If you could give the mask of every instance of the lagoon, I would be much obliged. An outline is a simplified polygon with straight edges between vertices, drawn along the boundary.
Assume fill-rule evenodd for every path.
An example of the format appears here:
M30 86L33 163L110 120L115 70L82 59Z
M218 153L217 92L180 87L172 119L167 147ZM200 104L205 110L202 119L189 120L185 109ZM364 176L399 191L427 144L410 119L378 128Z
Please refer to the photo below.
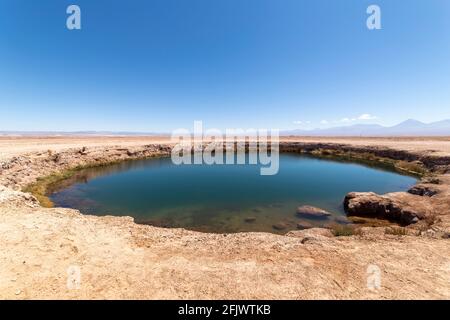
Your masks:
M260 176L260 167L256 165L174 165L170 158L163 158L129 161L107 166L83 169L70 178L60 182L49 190L49 197L56 206L75 208L86 214L103 215L132 216L136 222L165 227L180 227L192 230L221 233L250 231L282 233L299 228L328 226L334 223L346 223L342 203L344 196L350 191L372 191L378 193L403 191L415 184L417 178L401 174L387 168L373 167L361 164L327 160L299 154L280 154L279 173L272 176ZM321 208L330 212L331 216L324 218L300 218L296 213L296 208L302 205L309 205Z

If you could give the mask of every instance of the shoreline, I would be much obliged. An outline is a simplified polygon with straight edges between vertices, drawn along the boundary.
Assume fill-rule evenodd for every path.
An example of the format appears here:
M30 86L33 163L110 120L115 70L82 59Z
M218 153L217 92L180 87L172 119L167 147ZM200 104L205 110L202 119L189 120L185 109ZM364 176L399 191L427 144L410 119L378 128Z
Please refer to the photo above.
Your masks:
M446 269L450 264L449 258L437 253L450 249L449 240L441 237L450 231L450 214L447 203L428 197L410 194L401 196L420 201L430 201L441 211L437 221L423 229L415 222L405 236L386 234L385 228L362 227L359 235L335 237L324 229L310 229L290 232L283 236L264 233L216 234L203 233L181 229L167 229L135 224L130 217L106 217L86 216L73 209L51 208L42 208L33 197L19 191L24 186L56 168L68 170L91 160L99 165L105 159L121 161L136 157L160 155L168 152L167 146L146 144L138 146L115 147L111 146L79 148L49 154L48 150L16 156L2 163L0 178L0 222L3 227L2 240L6 247L0 258L6 259L14 252L21 252L34 260L39 261L32 248L36 247L45 252L52 251L51 264L62 270L55 275L47 274L58 289L42 282L36 283L36 289L20 292L8 290L17 284L17 279L8 284L0 282L0 297L26 298L51 297L58 292L60 297L73 298L118 298L122 297L143 298L247 298L374 298L402 298L423 297L450 298L450 275ZM402 280L421 282L425 289L409 285L409 293L400 287L377 293L369 292L364 287L364 269L352 276L348 271L354 269L355 263L362 267L362 261L382 261L405 266L403 259L412 253L417 257L406 259L416 268L422 263L439 276L430 278L423 275L411 275L399 268L391 280L395 282ZM87 281L90 288L98 287L92 280L92 274L103 274L109 279L128 277L133 278L131 291L123 293L125 287L111 288L105 285L95 291L71 292L64 287L64 267L72 258L88 269L96 265L92 259L112 263L111 257L103 252L107 249L127 257L114 262L114 273L96 267ZM152 267L152 258L164 263L166 269L156 268L166 276L165 271L175 270L184 276L189 269L194 275L206 267L215 277L181 279L177 275L175 283L151 290L147 286L163 285L158 279L145 279L125 268L130 255L136 254L140 257L133 265L142 271ZM409 161L425 160L423 164L439 178L438 191L448 196L450 182L447 171L443 172L447 158L394 150L392 154L397 158L407 154ZM53 240L65 242L64 228L68 229L75 247L67 257L66 246L56 248L45 240L45 233L39 232L43 224ZM303 144L294 147L323 150L332 145L332 150L350 149L354 151L355 146L344 146L333 144L319 145ZM31 231L38 239L22 241L11 239L11 234L4 232L10 229L14 230L13 234ZM262 278L254 278L255 272L264 274L264 281L272 291L254 292L253 284L262 284ZM348 260L344 265L349 268L344 276L335 270L338 256L346 256ZM401 261L395 262L382 254L387 244L396 248L393 256L399 256ZM101 235L105 236L107 245L93 248L88 244ZM5 265L9 271L18 270L19 276L25 276L21 271L25 267L12 262ZM295 266L288 262L295 274L286 271L281 261L289 261L289 256L297 262ZM322 289L316 288L317 282L323 276L324 268L329 271ZM238 285L237 291L233 293L226 279L233 284L238 279L247 285ZM197 287L198 283L203 283L207 289L196 293L184 289ZM142 281L146 284L147 292L140 292L136 285ZM262 253L271 260L260 261L253 252ZM350 281L354 290L342 290L342 284ZM223 256L213 252L220 242L223 247ZM431 251L436 255L430 262L422 259ZM354 256L347 256L356 247L364 251ZM279 148L291 149L294 142L283 143ZM314 282L298 273L308 271ZM215 268L228 270L223 275L216 274ZM282 285L272 282L278 277L285 279ZM199 259L204 262L192 269L195 259ZM25 227L30 224L41 225L37 230ZM242 261L248 261L251 267L242 269ZM28 275L24 283L35 282L34 278ZM187 266L179 263L181 258L190 261ZM373 151L386 154L386 149L369 149ZM165 240L174 238L178 240L172 245ZM81 255L90 257L87 261L79 260ZM268 273L268 266L274 270L275 276ZM66 226L61 230L56 227L62 223ZM168 257L165 251L173 253L172 258ZM319 270L310 270L314 264ZM125 242L118 246L118 240ZM287 257L283 251L290 251ZM193 248L200 252L194 254ZM418 229L421 235L415 235Z

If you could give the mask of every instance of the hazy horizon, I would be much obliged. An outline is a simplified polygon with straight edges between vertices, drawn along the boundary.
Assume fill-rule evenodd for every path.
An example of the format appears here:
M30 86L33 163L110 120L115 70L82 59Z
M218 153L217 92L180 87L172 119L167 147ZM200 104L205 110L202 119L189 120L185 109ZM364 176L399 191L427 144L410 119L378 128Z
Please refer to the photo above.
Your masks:
M351 124L339 126L335 126L326 128L279 130L280 135L305 134L312 133L317 136L322 132L326 135L333 133L333 129L344 129L344 132L337 132L334 136L350 136L354 132L350 130L357 127L362 128L366 127L371 128L380 128L380 130L394 128L411 122L419 124L431 125L445 122L446 126L440 128L441 130L437 133L432 131L428 132L422 132L424 136L430 135L432 136L445 135L450 135L450 119L444 119L439 121L426 123L415 119L407 119L393 126L384 126L377 124ZM83 135L100 135L104 134L121 135L159 135L164 136L171 135L172 132L168 131L127 131L107 130L101 131L97 130L61 131L56 131L10 130L0 130L0 135L15 135L13 134L36 135L42 134L57 135L59 134L64 135L78 134ZM381 131L374 136L390 136L389 131L385 132ZM405 132L398 131L396 135L405 135ZM420 136L420 132L418 133L412 133L411 136ZM194 126L190 127L188 126L184 129L192 130ZM213 129L209 127L204 127L203 130ZM413 126L410 132L416 130ZM365 134L361 132L355 135ZM346 133L345 129L350 129Z

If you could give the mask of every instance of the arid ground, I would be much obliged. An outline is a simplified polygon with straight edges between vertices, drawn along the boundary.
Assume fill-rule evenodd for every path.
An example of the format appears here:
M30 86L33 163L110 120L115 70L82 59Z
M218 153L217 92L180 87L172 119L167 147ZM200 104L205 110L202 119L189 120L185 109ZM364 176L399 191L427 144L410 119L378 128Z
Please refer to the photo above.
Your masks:
M383 210L383 214L398 213L394 218L409 217L417 220L403 229L363 226L354 234L338 236L328 229L309 229L290 232L284 236L266 233L208 234L179 229L167 229L135 224L131 217L100 217L84 215L74 209L44 208L33 195L21 191L40 177L76 166L167 154L166 137L8 137L0 137L0 298L13 299L206 299L417 299L450 299L450 137L432 138L335 138L291 137L282 139L288 145L295 142L312 149L333 147L337 149L351 148L355 152L373 152L402 160L405 156L409 163L423 163L433 174L419 183L415 191L380 197L376 195L356 195L350 205L357 215L361 208Z

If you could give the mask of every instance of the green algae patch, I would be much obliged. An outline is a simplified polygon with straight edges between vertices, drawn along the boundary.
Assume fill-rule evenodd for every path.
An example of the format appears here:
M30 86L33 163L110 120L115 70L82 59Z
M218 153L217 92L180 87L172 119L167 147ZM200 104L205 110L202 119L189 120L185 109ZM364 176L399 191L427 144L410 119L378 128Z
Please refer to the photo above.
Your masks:
M42 206L48 208L53 207L53 202L49 199L47 195L50 188L54 185L61 181L69 178L74 175L77 171L83 169L78 167L71 169L65 170L61 172L52 174L48 176L38 178L34 183L30 184L23 189L23 192L31 193L34 197L35 196Z
M381 157L369 152L363 152L341 151L329 149L322 149L320 148L307 153L320 158L338 161L353 162L373 166L384 167L387 169L393 169L396 171L405 173L421 177L422 177L431 173L423 164L418 161L413 161L397 160L385 157Z
M38 178L35 182L26 186L22 191L24 192L31 193L39 202L41 206L49 208L55 206L48 196L49 192L54 187L61 182L72 177L77 174L81 170L89 168L106 166L125 161L130 161L128 160L119 160L117 161L110 161L106 162L83 165L78 166L58 172L52 174L47 176Z
M402 171L422 176L428 173L428 171L422 164L415 161L411 162L405 161L396 161L394 165L396 169Z

